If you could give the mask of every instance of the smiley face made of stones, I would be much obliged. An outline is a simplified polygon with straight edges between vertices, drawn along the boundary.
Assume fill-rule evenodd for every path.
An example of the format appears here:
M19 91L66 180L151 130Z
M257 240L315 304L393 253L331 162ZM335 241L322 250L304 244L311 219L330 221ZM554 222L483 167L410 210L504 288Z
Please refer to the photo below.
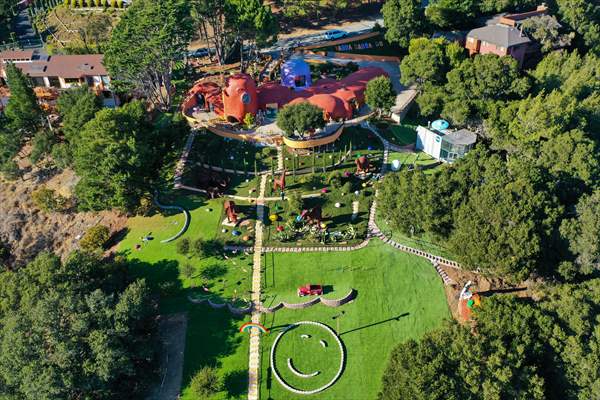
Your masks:
M288 326L278 334L272 345L270 356L271 369L277 381L285 388L293 393L307 395L318 393L323 391L334 385L342 374L344 369L346 353L344 345L335 331L325 324L313 321L299 321ZM277 369L278 359L281 365L285 359L288 369ZM334 360L331 356L336 353L340 360ZM311 385L313 381L321 386L315 387ZM326 352L320 355L316 352ZM302 353L301 358L298 353Z

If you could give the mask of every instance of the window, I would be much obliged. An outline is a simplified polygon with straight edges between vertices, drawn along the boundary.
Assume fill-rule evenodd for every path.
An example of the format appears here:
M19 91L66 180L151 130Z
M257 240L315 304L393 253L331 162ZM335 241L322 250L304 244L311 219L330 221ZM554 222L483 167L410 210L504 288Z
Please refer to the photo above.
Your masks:
M60 88L61 87L60 82L58 78L59 77L48 77L48 79L50 87Z

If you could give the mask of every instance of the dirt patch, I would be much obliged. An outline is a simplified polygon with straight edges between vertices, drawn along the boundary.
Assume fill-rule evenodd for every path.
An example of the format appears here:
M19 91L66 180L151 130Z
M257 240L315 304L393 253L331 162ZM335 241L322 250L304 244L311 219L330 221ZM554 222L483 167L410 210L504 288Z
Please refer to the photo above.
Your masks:
M531 297L532 293L531 282L525 282L518 284L511 284L497 277L485 276L464 270L460 270L449 267L441 267L456 284L445 286L445 291L448 304L452 314L455 319L459 320L458 315L458 302L460 293L463 287L468 281L472 281L471 291L480 293L483 299L487 295L502 293L522 297Z
M160 357L161 361L160 382L157 383L147 400L175 400L179 398L183 372L183 366L187 326L187 316L184 312L160 317L159 330L160 338L162 345L161 353Z
M120 231L126 227L127 217L118 211L89 212L47 213L41 211L33 203L31 199L31 193L43 184L66 197L71 197L73 188L78 179L72 171L63 171L39 170L26 173L23 178L11 182L0 180L0 240L9 246L11 255L9 262L11 266L20 266L30 261L38 254L43 251L51 251L64 258L78 247L78 241L87 229L97 224L107 225L112 233Z

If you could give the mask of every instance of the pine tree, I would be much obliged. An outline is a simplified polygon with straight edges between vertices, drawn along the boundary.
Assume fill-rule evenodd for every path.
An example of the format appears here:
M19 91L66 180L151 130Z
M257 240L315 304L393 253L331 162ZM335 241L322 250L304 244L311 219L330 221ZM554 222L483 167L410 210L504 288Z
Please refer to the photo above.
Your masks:
M30 136L39 128L41 121L42 113L32 88L32 82L13 64L7 64L6 69L7 79L11 95L8 103L5 109L5 116L9 119L11 128L20 131L23 136Z

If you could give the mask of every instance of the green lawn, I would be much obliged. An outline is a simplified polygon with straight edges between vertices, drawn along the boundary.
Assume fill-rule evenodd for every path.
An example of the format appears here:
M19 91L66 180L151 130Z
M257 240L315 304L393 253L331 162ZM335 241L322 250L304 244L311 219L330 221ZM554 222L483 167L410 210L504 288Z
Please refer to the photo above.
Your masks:
M280 385L270 373L269 358L272 343L279 331L290 323L303 320L312 320L324 323L335 329L339 328L340 336L347 350L347 362L344 372L336 384L322 393L312 396L320 400L337 399L354 400L375 399L380 386L380 381L391 351L396 345L409 339L418 339L426 332L439 326L449 315L442 283L430 263L420 258L399 252L379 241L373 241L367 248L352 252L320 253L281 253L264 255L265 273L263 279L265 303L268 307L282 300L301 301L295 294L298 286L307 283L322 284L328 292L327 297L343 297L351 287L358 291L358 297L351 303L338 308L330 308L320 304L304 310L282 310L264 316L263 321L273 333L263 336L261 343L261 399L288 400L306 398L289 392ZM326 349L307 345L284 349L301 372L308 373L318 369L330 375L333 364L338 362L331 342ZM302 389L312 389L310 378L300 383L296 380L290 383L303 385ZM288 370L285 359L278 364L278 370ZM314 383L317 387L321 383L317 379ZM334 318L343 312L342 317Z
M232 398L241 399L247 391L248 342L243 334L238 333L239 326L250 319L234 317L227 310L214 310L204 304L194 305L186 298L190 295L196 297L210 295L214 302L250 299L252 257L244 254L229 254L226 260L221 254L200 259L178 254L176 250L177 242L187 237L190 241L200 238L207 240L218 238L221 228L223 199L207 200L200 196L181 196L170 201L162 199L164 203L181 205L191 212L191 224L182 237L171 243L160 243L160 241L174 235L182 226L184 218L182 213L155 214L151 217L134 217L129 220L127 234L119 246L119 251L129 259L131 275L146 279L160 299L160 312L164 314L184 312L188 313L188 325L185 354L183 386L183 399L195 400L188 387L191 378L203 365L217 366L221 375L227 382L226 389L215 398L220 399ZM187 263L195 269L191 277L182 276L183 267ZM148 234L155 239L144 244L140 239ZM143 245L139 251L134 248L137 244ZM205 292L202 287L208 288L209 292Z
M388 171L391 171L391 165L394 160L399 160L401 166L399 172L414 165L415 166L422 169L427 174L431 174L438 168L441 166L437 160L425 153L420 151L418 152L390 152L388 155Z

